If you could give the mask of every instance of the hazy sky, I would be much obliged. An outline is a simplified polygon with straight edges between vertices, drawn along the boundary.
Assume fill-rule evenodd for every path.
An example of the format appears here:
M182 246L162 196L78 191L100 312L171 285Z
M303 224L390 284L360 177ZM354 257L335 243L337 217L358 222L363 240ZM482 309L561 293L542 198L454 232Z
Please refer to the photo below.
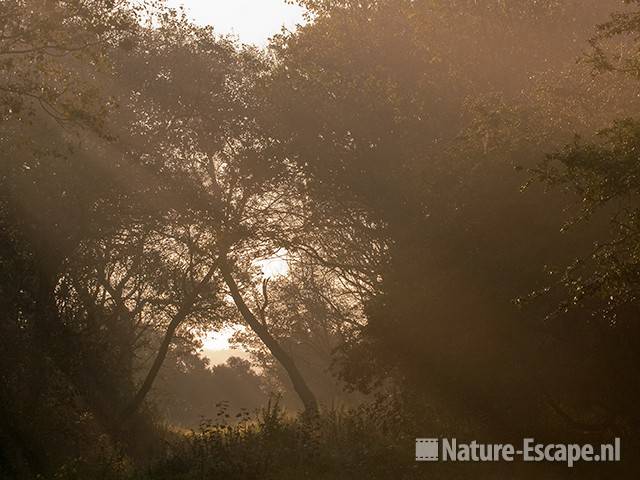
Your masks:
M216 31L222 34L233 34L238 36L243 43L253 43L262 46L266 45L268 38L279 31L283 25L290 30L295 29L296 24L303 22L302 14L304 10L299 6L286 4L284 0L169 0L169 4L174 7L183 5L188 12L188 16L200 24L212 25Z

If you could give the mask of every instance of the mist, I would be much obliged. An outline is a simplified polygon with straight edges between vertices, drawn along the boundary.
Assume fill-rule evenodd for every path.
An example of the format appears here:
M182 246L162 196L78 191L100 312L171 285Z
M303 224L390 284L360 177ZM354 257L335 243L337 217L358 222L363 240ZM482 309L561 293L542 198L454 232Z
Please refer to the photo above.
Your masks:
M637 478L640 441L640 361L640 185L639 6L636 0L301 0L280 8L265 2L244 17L240 32L221 11L191 2L184 11L165 1L3 0L0 11L0 479L344 479ZM437 447L456 444L513 445L512 459L463 459L451 448L439 459ZM517 450L528 438L544 445L569 445L561 456L531 460ZM577 446L594 447L596 459Z

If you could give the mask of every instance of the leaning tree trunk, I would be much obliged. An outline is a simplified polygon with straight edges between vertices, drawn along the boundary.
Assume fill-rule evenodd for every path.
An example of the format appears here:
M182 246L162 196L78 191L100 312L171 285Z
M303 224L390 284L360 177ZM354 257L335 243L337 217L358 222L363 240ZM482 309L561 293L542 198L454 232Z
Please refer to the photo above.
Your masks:
M261 323L251 311L245 302L237 284L232 275L231 270L225 259L220 261L222 275L236 306L246 322L249 326L256 334L286 371L293 385L294 389L302 402L304 406L305 415L315 415L318 411L318 404L315 396L308 386L304 378L290 355L285 351L277 340L271 335L266 326Z
M139 389L132 400L125 408L122 413L122 418L126 420L139 410L152 387L155 380L165 360L171 344L174 340L175 333L179 326L184 322L201 293L202 288L210 281L215 271L215 266L210 268L206 275L198 282L193 291L184 300L168 326L152 365ZM126 309L126 306L121 307Z

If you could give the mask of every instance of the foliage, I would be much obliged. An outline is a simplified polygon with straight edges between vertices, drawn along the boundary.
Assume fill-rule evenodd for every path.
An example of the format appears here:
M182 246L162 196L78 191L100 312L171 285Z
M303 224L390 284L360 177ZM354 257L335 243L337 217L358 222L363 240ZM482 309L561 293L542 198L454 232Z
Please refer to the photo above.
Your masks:
M308 24L275 37L267 51L245 46L194 23L162 2L5 0L0 9L0 475L19 478L145 477L152 478L355 478L420 477L424 472L410 459L413 439L426 431L439 435L499 438L578 436L595 442L623 432L629 445L639 444L637 356L640 246L637 155L640 148L637 2L587 1L305 0ZM237 360L213 368L197 354L203 332L239 325L235 341L251 353L254 365ZM306 414L290 418L274 403L255 418L243 412L233 421L225 399L258 405L275 384L298 396ZM211 408L220 402L219 419L187 435L177 431ZM275 256L285 256L288 274L268 278L259 266ZM376 397L385 399L344 410L318 407ZM459 474L444 467L433 474L452 479ZM560 272L552 286L547 273Z

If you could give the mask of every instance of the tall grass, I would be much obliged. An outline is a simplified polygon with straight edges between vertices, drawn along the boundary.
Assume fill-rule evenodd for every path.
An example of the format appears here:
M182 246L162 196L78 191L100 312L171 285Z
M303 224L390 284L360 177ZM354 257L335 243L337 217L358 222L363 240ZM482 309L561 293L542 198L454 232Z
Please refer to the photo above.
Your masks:
M172 446L172 450L165 459L137 478L141 480L207 480L219 478L231 480L270 479L278 480L371 478L376 479L407 478L413 466L413 439L403 437L393 416L378 404L351 410L330 410L312 418L287 416L276 400L271 402L256 415L240 412L233 416L228 413L228 405L222 403L216 419L203 421L199 430L187 434Z

